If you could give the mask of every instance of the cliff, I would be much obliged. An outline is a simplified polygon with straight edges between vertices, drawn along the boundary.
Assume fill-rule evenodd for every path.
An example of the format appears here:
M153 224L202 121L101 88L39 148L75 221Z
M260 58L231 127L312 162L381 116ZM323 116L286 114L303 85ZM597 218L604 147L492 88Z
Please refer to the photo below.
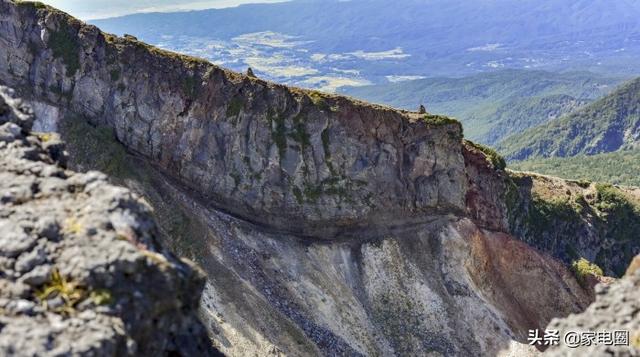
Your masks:
M198 297L205 281L199 270L163 251L156 242L157 232L148 207L127 190L107 184L105 175L95 172L80 174L64 169L65 154L63 145L54 134L37 134L30 132L34 117L29 106L11 96L11 91L0 86L0 252L0 355L168 355L174 353L182 355L214 355L214 351L197 316Z
M58 131L69 144L69 165L81 170L99 169L146 198L155 210L163 245L194 259L206 271L207 281L200 311L216 347L227 354L348 355L492 355L514 343L524 343L529 329L545 327L552 318L584 310L593 299L589 286L581 285L565 266L572 261L565 244L550 244L567 238L576 255L592 260L618 236L594 229L588 240L572 238L575 232L554 229L565 224L548 209L542 229L535 231L540 217L532 215L549 196L538 199L542 191L555 198L561 188L578 184L505 172L504 163L494 152L463 140L461 124L447 117L399 111L346 98L278 85L227 71L202 60L158 50L131 37L115 37L43 5L0 0L0 82L12 85L33 102L40 119L34 124L39 130ZM576 225L590 229L593 211L580 211ZM605 256L602 261L607 272L616 271L620 256ZM615 244L637 251L639 242L624 238ZM631 201L638 193L610 188ZM627 219L638 222L633 209ZM585 200L587 208L598 202Z
M461 125L447 118L400 112L325 94L294 89L223 70L205 61L162 51L130 38L113 37L57 11L26 3L13 4L6 0L2 3L3 51L0 68L8 85L28 90L29 94L87 118L93 123L112 127L118 140L130 150L139 154L229 212L262 223L280 227L300 227L299 234L331 237L338 229L420 219L421 213L445 209L464 210L464 163L460 154Z

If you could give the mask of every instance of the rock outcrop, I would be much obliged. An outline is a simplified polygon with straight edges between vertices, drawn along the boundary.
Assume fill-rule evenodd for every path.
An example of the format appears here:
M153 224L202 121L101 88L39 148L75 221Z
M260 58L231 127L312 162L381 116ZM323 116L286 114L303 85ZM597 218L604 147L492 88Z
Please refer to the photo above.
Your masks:
M623 278L610 285L598 285L596 289L596 300L585 312L562 319L554 319L548 327L548 329L558 330L562 336L569 332L593 332L598 333L603 332L614 333L618 331L623 332L622 336L626 335L627 343L624 343L625 336L617 342L615 338L609 343L594 343L589 346L571 347L565 343L553 346L548 350L547 355L552 356L640 356L640 302L640 255L634 260Z
M66 154L55 134L32 134L33 115L29 106L11 97L8 89L0 87L0 355L11 356L97 355L102 356L146 355L214 355L214 350L197 315L198 299L204 283L203 276L197 268L173 257L158 247L156 228L148 207L128 190L110 185L103 174L96 172L81 174L63 169Z
M539 243L539 251L518 239L536 241L524 220L533 194L502 167L504 163L489 150L463 141L461 124L447 117L393 110L336 96L282 86L224 70L202 60L158 50L129 36L119 39L43 5L0 0L0 81L18 88L43 113L37 127L57 129L69 143L69 165L79 169L101 169L146 198L154 209L164 246L194 259L207 273L207 282L201 302L201 315L217 348L230 355L277 354L294 355L492 355L514 344L526 342L528 329L544 328L553 318L583 311L591 301L591 295L558 258L567 260L562 251ZM576 254L591 259L597 252L577 243ZM593 240L608 238L594 232Z

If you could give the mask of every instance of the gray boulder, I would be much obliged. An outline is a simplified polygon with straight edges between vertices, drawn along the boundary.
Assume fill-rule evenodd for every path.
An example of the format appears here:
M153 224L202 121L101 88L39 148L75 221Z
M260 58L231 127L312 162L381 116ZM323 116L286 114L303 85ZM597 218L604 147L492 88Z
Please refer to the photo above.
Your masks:
M0 86L0 356L47 356L78 355L105 356L140 355L215 355L214 350L197 316L198 302L204 282L202 273L186 261L182 261L163 251L156 242L156 226L151 217L149 208L128 190L110 185L103 174L96 172L80 174L66 170L60 165L65 158L63 147L54 134L32 134L33 114L27 105L11 96L11 90Z

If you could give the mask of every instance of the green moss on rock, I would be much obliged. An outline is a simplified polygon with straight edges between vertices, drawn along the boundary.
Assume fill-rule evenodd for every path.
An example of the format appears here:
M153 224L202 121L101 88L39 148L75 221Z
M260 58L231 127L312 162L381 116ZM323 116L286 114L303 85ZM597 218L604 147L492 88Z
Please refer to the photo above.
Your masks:
M240 113L244 107L244 100L240 97L233 97L227 106L226 115L228 118L237 117Z
M73 29L67 22L61 21L56 31L52 31L47 42L48 47L52 50L54 57L61 59L66 68L68 76L72 76L79 70L80 66L79 54L80 46L77 41L76 36L72 33Z
M295 186L294 186L292 190L293 193L295 198L296 198L297 203L300 204L304 203L304 197L302 192L299 187Z
M118 69L114 69L110 71L110 75L111 81L118 81L120 77L120 70Z
M277 146L279 155L281 159L285 156L287 148L287 134L286 130L285 119L283 116L270 112L268 115L268 119L271 127L272 139Z
M289 134L292 139L300 144L302 150L304 151L310 144L310 136L306 130L306 126L304 121L304 117L301 114L293 118L293 132Z
M49 7L45 4L41 2L37 1L16 1L16 5L23 7L28 7L36 9L45 9Z
M117 141L111 128L99 126L95 127L91 125L81 118L66 118L63 122L63 135L69 146L73 151L74 160L83 167L89 167L96 168L111 176L127 178L134 177L137 169L127 158L126 148Z
M564 189L560 180L509 172L509 176L515 187L507 184L503 198L507 209L510 232L529 244L553 255L568 264L580 257L595 254L595 263L604 269L608 275L617 276L623 275L630 260L640 252L640 205L624 190L608 184L585 184L566 181ZM591 236L598 237L598 242L595 246L592 240L586 238Z
M609 224L609 231L612 237L617 241L631 241L640 242L640 207L629 200L620 190L609 184L596 184L596 199L595 206L603 217Z
M185 77L182 84L185 95L192 98L196 96L198 92L199 87L199 83L196 77L194 76L188 76L186 77Z
M480 151L485 154L485 155L494 168L498 170L504 170L506 167L506 162L504 158L494 150L486 146L469 141L465 139L465 143L475 149Z

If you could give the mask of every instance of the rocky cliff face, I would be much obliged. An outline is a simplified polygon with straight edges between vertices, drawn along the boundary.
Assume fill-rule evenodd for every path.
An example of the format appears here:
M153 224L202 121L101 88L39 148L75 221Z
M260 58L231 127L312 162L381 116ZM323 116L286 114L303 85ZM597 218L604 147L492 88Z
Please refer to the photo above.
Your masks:
M499 159L483 148L463 142L460 124L445 117L398 111L334 96L286 87L226 71L204 61L157 50L130 37L116 38L46 6L0 0L0 81L14 86L35 102L42 115L36 126L60 131L69 144L71 167L103 170L150 201L159 220L164 245L195 259L208 275L200 313L217 348L228 354L347 355L492 355L514 343L525 342L528 329L545 327L553 317L581 311L591 302L591 292L579 284L562 262L563 251L539 243L540 252L517 239L537 239L523 224L532 195L503 170ZM592 259L589 246L576 244L576 254ZM610 239L604 234L594 233L593 239ZM550 220L549 229L563 220Z
M464 210L464 163L460 154L461 125L445 118L398 112L338 97L292 89L226 71L201 60L163 52L130 38L116 38L58 12L27 4L14 4L4 0L2 6L3 55L0 59L0 69L9 85L28 88L36 98L45 98L69 111L114 128L119 141L206 197L210 197L226 210L263 223L300 228L298 233L330 236L340 229L418 219L425 212L447 209Z
M63 169L65 154L62 143L52 134L31 134L33 119L30 107L9 96L10 91L0 86L0 244L0 355L166 355L174 353L185 355L213 355L214 351L197 316L198 296L205 281L198 269L163 252L156 243L157 233L149 209L127 190L107 184L105 175L95 172L80 174Z

